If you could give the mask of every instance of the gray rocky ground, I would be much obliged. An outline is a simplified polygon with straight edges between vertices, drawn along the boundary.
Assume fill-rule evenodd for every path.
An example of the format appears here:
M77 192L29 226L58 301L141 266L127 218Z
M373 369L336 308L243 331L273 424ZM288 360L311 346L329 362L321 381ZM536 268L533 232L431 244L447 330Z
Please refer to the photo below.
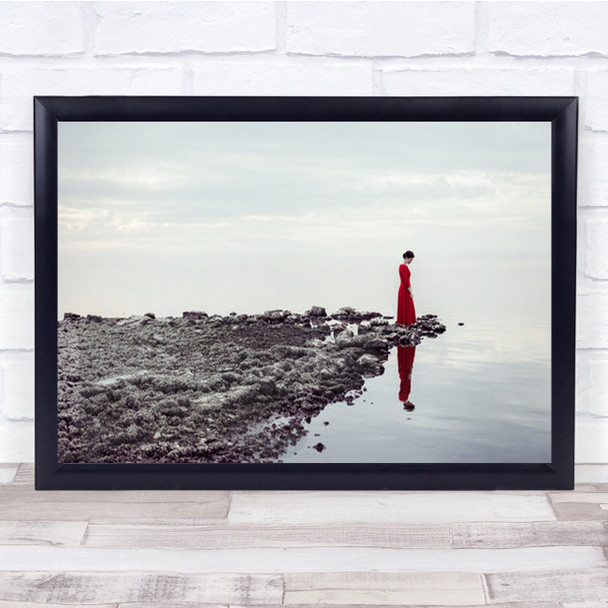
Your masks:
M156 318L153 314L123 319L67 314L58 326L58 445L60 462L279 462L287 449L306 433L305 424L329 403L352 400L361 393L366 378L380 375L393 345L417 345L424 337L435 337L446 329L434 315L426 315L409 327L398 326L378 313L364 313L346 307L328 316L322 307L314 307L303 315L277 309L258 315L210 316L201 312L185 312L181 318Z

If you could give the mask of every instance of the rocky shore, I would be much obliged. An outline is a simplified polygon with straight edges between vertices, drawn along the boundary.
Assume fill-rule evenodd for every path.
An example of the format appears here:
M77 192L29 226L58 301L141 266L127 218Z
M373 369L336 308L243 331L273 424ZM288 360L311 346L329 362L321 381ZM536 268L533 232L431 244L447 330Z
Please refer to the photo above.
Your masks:
M256 315L233 314L222 316L190 311L179 317L156 318L153 313L121 319L67 314L58 324L58 446L60 462L218 462L280 462L282 454L306 433L305 424L331 402L353 401L361 392L366 378L382 374L390 350L394 345L413 346L446 330L435 315L425 315L408 327L399 326L377 312L360 312L346 307L328 315L324 308L316 306L302 314L277 309Z

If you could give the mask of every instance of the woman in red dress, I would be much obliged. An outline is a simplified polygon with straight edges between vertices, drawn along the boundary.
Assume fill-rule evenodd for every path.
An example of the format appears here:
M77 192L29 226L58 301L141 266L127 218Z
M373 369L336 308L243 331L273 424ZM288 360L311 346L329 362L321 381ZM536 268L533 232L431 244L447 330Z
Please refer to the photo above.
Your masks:
M410 280L411 271L408 266L415 257L413 252L409 250L403 254L404 262L399 266L400 284L398 295L398 299L397 324L405 325L409 325L416 322L416 316Z

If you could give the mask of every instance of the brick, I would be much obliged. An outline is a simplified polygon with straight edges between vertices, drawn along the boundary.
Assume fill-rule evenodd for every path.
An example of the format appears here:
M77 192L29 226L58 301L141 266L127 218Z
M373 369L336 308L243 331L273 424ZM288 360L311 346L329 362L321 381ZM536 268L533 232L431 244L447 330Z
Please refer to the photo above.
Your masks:
M588 220L585 225L586 249L586 256L585 275L590 278L608 280L608 247L605 246L608 242L608 220Z
M71 68L46 68L33 65L22 65L0 68L2 84L0 91L0 129L9 130L31 130L33 126L32 97L36 95L178 95L184 93L183 72L181 68L144 65L136 67L88 68L75 67Z
M608 359L589 359L579 356L577 363L577 397L576 406L577 412L599 416L608 416Z
M295 2L286 4L287 12L286 52L299 54L374 57L411 57L425 55L447 55L472 54L475 46L475 11L473 2Z
M84 53L86 48L85 23L79 3L67 2L52 3L46 2L0 2L0 53L15 56L58 56Z
M577 301L577 348L608 348L608 293L590 293L579 294Z
M414 96L437 95L441 96L458 95L468 96L503 95L529 95L532 90L535 95L574 95L575 73L570 69L502 69L478 67L480 68L405 69L401 68L389 68L382 71L383 92L388 95L405 95Z
M576 424L575 461L578 463L599 463L608 462L608 441L605 440L608 435L608 417L600 417L579 413L576 418Z
M31 135L27 134L20 135L6 134L0 136L0 204L24 205L29 206L33 204L33 144Z
M587 141L579 142L578 171L578 193L577 197L579 206L604 206L608 205L608 174L605 169L608 167L608 141Z
M34 276L34 227L33 208L9 208L1 209L0 216L0 269L2 279L6 282L14 281L33 280Z
M504 53L517 56L579 56L592 53L608 55L608 39L605 34L605 25L608 20L608 4L601 2L488 2L489 9L488 50L494 53Z
M34 290L32 284L23 284L16 283L0 285L0 350L7 349L24 349L31 350L33 346L33 334Z
M318 65L223 63L213 63L192 67L194 82L193 94L198 95L362 95L373 95L373 83L371 66L326 64Z
M587 72L588 89L584 99L585 106L584 121L586 128L596 131L608 131L608 117L606 114L606 109L608 102L608 70L591 70Z
M276 15L274 3L268 2L121 2L104 2L95 4L98 22L95 40L95 54L100 55L158 53L176 53L189 51L209 53L260 52L270 51L276 49Z
M6 353L1 364L3 377L2 406L2 410L5 420L31 420L34 416L34 360L33 353L11 353L9 357Z
M34 456L34 427L32 421L12 422L4 421L0 423L0 462L16 462L20 463L33 462Z

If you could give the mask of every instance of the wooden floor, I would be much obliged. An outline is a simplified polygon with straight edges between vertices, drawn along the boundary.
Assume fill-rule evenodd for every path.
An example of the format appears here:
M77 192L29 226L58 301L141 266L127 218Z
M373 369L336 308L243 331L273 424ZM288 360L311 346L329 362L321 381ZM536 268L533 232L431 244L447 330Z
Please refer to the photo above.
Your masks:
M97 606L107 608L184 608L188 606L277 606L281 605L402 606L496 606L506 608L608 608L608 483L601 483L592 471L574 492L142 492L33 492L32 465L0 465L0 608Z

